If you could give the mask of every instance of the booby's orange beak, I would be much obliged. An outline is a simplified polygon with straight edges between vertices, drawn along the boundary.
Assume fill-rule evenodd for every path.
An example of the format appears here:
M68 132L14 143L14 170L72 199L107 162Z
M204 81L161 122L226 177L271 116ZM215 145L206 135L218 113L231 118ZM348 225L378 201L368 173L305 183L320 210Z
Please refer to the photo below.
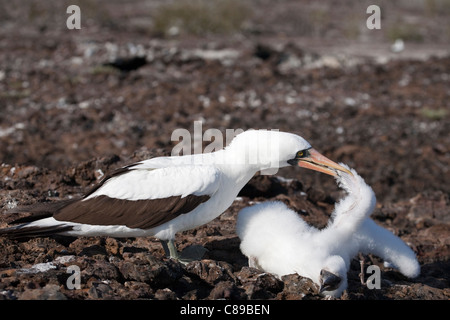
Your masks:
M300 151L297 157L289 161L290 164L296 164L301 167L311 169L317 171L334 176L337 176L337 171L341 171L351 175L353 175L349 170L341 166L327 158L312 148L306 150L299 155Z

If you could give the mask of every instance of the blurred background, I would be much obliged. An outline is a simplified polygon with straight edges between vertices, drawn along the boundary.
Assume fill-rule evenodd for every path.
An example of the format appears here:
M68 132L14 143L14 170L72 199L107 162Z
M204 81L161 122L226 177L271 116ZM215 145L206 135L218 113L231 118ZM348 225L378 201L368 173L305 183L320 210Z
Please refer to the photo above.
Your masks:
M171 141L171 133L177 128L184 128L193 133L194 121L202 121L202 129L217 128L225 134L225 129L277 129L302 135L319 151L334 160L344 162L355 168L374 188L379 200L409 199L421 193L442 192L448 203L450 152L450 0L378 1L275 1L271 0L117 1L74 0L70 1L0 0L0 162L4 165L25 165L61 171L80 162L112 155L126 158L137 152L156 151L169 154L178 141ZM333 180L310 171L285 168L278 175L298 178L306 185L333 184ZM81 10L81 30L69 30L66 25L68 5L78 5ZM367 29L367 6L377 4L381 10L381 30Z

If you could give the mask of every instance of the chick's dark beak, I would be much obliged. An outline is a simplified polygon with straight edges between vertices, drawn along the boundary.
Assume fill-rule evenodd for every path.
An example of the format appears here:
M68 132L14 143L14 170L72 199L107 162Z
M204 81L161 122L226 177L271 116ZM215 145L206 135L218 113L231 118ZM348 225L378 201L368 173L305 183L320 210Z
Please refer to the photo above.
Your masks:
M292 159L287 162L292 165L297 165L301 167L310 169L324 173L334 176L337 176L337 171L341 171L351 175L353 174L349 170L338 164L329 159L318 152L312 148L307 150L307 155L303 157Z
M323 293L325 291L332 291L336 290L339 286L342 280L339 276L335 274L324 269L322 269L320 273L320 284L319 293Z

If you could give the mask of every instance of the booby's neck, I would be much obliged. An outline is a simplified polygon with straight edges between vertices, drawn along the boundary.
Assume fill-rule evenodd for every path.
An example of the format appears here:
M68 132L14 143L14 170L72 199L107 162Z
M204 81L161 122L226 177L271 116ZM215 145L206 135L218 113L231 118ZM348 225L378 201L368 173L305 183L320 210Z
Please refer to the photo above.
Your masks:
M225 149L210 153L196 154L184 158L182 162L188 161L192 164L197 165L213 165L218 168L229 178L235 181L239 185L244 185L259 171L271 167L266 164L259 163L257 159L250 157L245 153L235 150ZM277 169L277 166L273 167Z
M252 159L249 160L244 153L229 152L233 150L224 149L226 150L221 150L211 153L203 154L203 159L205 164L210 163L221 169L228 177L239 183L241 181L245 181L244 184L254 176L256 172L262 169L260 164L256 161L251 161Z

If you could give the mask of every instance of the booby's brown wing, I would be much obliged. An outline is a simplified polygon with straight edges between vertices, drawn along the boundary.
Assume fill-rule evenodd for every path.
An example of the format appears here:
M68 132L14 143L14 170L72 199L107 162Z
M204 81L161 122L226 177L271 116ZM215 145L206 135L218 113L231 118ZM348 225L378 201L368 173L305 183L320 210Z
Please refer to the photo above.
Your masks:
M26 223L50 217L56 212L60 211L64 207L79 200L80 199L69 199L67 200L62 200L54 202L47 202L37 203L27 206L14 208L7 211L6 210L6 214L11 215L24 214L28 214L24 216L14 220L8 224L17 224Z
M160 225L175 218L180 215L187 213L193 210L202 203L210 199L210 195L205 195L197 196L193 195L189 195L185 197L177 196L173 196L159 199L143 200L126 200L113 198L103 195L82 201L78 201L63 208L53 216L57 220L64 222L71 222L95 225L123 225L132 228L149 229Z
M156 227L179 216L190 212L209 199L219 189L221 174L216 167L204 166L193 166L189 165L160 168L135 168L131 166L120 171L108 179L106 179L83 199L64 207L52 216L57 220L94 225L121 225L131 228L147 229Z
M71 222L95 225L121 225L131 228L148 229L156 227L177 217L182 214L189 213L206 201L218 190L221 184L221 171L212 166L181 165L161 168L137 168L133 166L126 168L102 183L81 200L64 207L52 216L57 220L63 222Z

